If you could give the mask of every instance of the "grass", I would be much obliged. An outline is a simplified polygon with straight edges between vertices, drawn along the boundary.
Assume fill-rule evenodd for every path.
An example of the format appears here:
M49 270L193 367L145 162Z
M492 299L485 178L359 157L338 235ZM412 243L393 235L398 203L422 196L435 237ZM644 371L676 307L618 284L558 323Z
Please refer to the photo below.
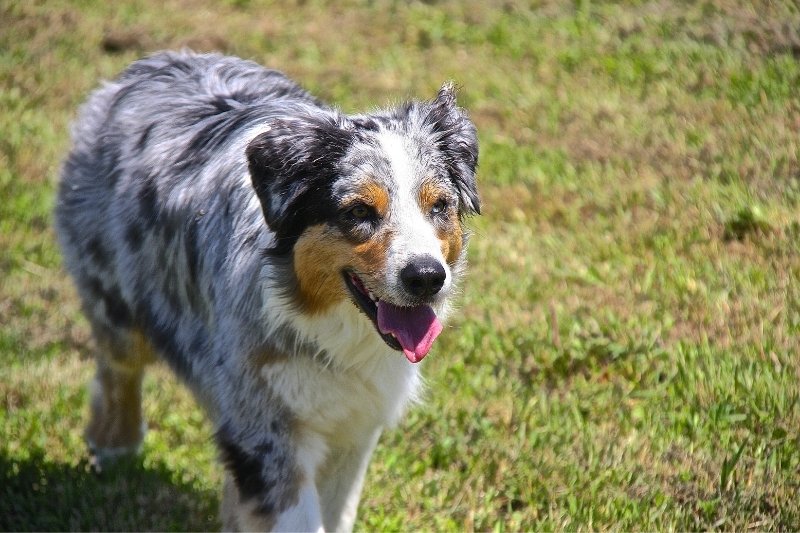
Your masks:
M146 380L146 410L150 428L141 457L97 476L90 472L81 434L87 416L85 387L92 373L91 339L54 243L51 214L58 164L67 147L69 120L90 89L147 51L184 46L223 50L284 70L318 95L351 112L412 96L431 97L445 78L461 84L460 101L472 114L481 136L480 183L485 215L472 220L471 269L457 317L424 364L429 386L426 401L385 435L371 465L357 526L361 530L601 530L800 529L800 361L800 10L791 2L517 2L293 2L166 0L162 2L9 2L0 7L0 352L0 530L80 529L215 529L221 476L207 423L186 391L157 366Z

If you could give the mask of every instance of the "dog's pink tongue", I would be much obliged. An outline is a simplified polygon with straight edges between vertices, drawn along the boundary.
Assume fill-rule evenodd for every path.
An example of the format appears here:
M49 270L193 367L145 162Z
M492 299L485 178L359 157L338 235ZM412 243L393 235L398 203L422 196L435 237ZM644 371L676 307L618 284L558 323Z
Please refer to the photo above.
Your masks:
M441 332L443 328L435 313L430 306L424 305L413 307L400 307L380 300L377 306L377 320L380 331L385 334L393 334L402 347L405 355L410 362L416 363L422 360L428 353L435 339Z

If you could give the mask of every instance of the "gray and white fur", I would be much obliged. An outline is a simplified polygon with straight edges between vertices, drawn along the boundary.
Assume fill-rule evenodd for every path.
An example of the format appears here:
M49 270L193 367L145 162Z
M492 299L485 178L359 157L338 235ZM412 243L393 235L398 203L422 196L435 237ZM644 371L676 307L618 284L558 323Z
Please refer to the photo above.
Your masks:
M317 100L283 74L237 58L187 52L163 52L133 63L115 80L95 91L81 110L72 132L73 146L63 166L56 208L56 227L67 269L73 277L98 346L98 370L92 397L92 418L85 437L100 459L137 450L145 432L140 407L144 366L154 357L163 358L205 407L216 429L215 437L226 472L222 514L225 529L351 530L368 461L383 428L396 422L408 402L420 394L419 366L403 356L398 338L379 330L374 313L381 305L398 311L427 308L443 321L463 270L466 241L462 218L480 211L475 175L478 153L476 129L456 103L452 86L445 85L434 100L408 103L370 114L347 116Z

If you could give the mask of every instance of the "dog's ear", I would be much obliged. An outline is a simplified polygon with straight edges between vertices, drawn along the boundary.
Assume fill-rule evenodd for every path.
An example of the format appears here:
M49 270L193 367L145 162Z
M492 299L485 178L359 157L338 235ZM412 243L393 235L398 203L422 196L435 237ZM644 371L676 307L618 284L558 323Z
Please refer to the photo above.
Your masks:
M266 221L279 239L297 237L304 227L315 221L308 219L314 208L320 208L320 203L311 201L310 196L322 195L329 188L334 177L336 163L344 154L351 141L352 131L344 126L340 117L327 115L319 117L308 116L273 121L268 125L268 129L254 138L247 147L246 153L253 186L260 201ZM323 214L317 213L318 218Z
M479 152L476 128L463 110L457 106L454 85L447 81L441 88L436 98L431 102L426 122L430 125L438 147L444 155L450 178L458 191L462 206L462 212L469 214L480 214L480 203L475 176Z

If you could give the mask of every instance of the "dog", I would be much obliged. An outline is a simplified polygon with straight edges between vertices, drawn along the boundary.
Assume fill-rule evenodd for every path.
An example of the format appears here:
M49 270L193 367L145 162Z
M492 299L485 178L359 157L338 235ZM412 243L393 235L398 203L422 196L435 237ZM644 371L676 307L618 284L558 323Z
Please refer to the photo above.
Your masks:
M445 83L433 100L408 103L366 114L347 115L323 103L281 73L242 59L187 51L158 53L133 63L116 78L95 91L81 109L72 130L73 146L63 163L55 211L56 228L67 270L73 277L99 351L86 438L92 455L101 461L137 451L145 433L141 409L141 384L146 363L162 357L210 415L225 475L221 512L224 527L229 530L344 531L352 529L367 466L382 429L397 422L405 407L420 395L419 364L442 329L465 266L465 217L480 213L480 202L475 178L478 155L477 129L456 102L453 84Z

